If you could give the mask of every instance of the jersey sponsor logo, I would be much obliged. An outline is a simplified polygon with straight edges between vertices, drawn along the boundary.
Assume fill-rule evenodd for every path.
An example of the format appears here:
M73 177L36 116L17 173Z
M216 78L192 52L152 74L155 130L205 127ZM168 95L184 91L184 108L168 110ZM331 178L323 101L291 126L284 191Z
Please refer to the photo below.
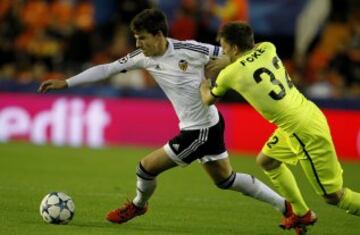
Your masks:
M178 62L178 64L179 68L183 71L185 72L187 70L188 66L188 62L186 60L182 59Z
M262 55L265 51L264 49L261 48L257 49L244 59L239 62L244 66L246 66L247 63L250 63L254 61Z

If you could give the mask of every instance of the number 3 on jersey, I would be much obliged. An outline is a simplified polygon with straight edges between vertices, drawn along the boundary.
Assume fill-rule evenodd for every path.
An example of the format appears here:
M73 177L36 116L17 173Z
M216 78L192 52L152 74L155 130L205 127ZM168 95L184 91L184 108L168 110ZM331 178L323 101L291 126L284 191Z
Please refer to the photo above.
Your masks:
M253 77L256 82L256 83L260 83L262 80L261 75L266 74L267 74L270 79L271 83L280 88L280 91L277 93L273 90L269 92L269 95L272 99L277 100L281 100L286 94L286 92L284 86L280 81L281 80L276 79L275 75L268 69L264 67L260 67L262 68L258 68L253 74ZM293 86L293 82L290 79L285 69L285 76L287 84L290 90ZM279 64L280 60L277 56L274 56L272 62L273 64L276 69L280 68Z

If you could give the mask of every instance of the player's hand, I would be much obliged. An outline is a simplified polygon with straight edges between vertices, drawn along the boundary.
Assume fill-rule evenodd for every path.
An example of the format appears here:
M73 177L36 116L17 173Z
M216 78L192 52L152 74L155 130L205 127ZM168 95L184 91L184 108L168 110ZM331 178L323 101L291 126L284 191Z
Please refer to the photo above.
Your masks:
M223 69L228 65L231 63L229 58L225 55L224 55L220 57L209 61L207 65L205 67L205 77L209 79L215 80L218 75L222 69Z
M53 90L64 89L68 87L68 86L65 80L55 79L51 79L43 82L41 84L37 91L40 93L45 93L49 91L49 90Z

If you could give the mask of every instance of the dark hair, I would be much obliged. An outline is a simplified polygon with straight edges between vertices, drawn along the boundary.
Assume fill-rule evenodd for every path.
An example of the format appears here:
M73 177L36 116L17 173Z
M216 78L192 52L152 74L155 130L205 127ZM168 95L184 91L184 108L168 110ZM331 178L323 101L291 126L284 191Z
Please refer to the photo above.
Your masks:
M136 32L145 31L154 35L161 31L164 36L168 36L168 26L167 19L164 13L157 9L145 9L136 15L131 22L130 26L131 30L135 33Z
M241 51L245 51L253 48L254 46L254 36L253 32L251 28L247 23L243 22L232 22L225 24L220 30L218 34L217 39L223 38L225 41L231 45L236 45Z

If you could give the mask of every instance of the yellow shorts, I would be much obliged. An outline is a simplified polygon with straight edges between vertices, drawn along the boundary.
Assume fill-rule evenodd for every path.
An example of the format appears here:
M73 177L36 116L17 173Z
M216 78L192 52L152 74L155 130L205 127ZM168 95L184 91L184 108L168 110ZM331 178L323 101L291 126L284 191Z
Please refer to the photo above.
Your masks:
M285 163L295 165L299 161L307 177L317 194L322 195L333 193L341 189L343 185L342 169L340 163L338 162L336 153L326 119L320 110L312 114L309 122L291 134L279 128L275 130L262 149L262 153L269 157Z

